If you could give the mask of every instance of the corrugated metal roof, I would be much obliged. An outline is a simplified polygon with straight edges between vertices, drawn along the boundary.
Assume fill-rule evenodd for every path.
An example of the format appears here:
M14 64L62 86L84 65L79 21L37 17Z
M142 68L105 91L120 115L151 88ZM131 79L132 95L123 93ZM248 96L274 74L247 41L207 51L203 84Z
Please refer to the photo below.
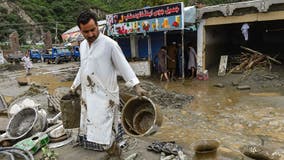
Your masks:
M67 34L80 31L80 30L78 26L74 26L76 27L73 27L70 29L64 32L63 34ZM100 20L99 22L98 20L98 25L101 26L106 24L106 20Z

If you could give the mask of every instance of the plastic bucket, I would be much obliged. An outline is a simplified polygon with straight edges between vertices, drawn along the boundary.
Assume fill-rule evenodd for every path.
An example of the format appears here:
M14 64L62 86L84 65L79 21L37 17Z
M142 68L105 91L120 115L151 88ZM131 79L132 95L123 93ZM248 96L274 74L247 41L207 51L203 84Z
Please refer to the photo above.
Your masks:
M80 96L76 94L77 95L66 94L68 95L63 96L60 101L60 108L62 115L62 119L64 128L66 129L79 128L80 126L80 119L81 109L80 100Z
M17 113L11 118L7 127L7 132L6 132L9 138L14 139L20 139L32 136L33 135L38 132L41 132L45 130L47 126L47 121L45 116L40 113L40 112L33 108L29 108L29 107L21 110Z
M162 124L163 117L158 105L154 104L150 99L144 96L143 97L139 97L135 96L135 97L130 98L125 104L122 110L122 125L126 133L131 136L135 137L139 137L148 136L154 134Z

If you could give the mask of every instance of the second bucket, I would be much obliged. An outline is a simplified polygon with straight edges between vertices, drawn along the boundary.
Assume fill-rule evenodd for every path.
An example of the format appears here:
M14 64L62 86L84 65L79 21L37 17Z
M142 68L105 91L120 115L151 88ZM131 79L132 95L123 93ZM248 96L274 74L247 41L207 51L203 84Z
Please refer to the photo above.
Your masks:
M143 97L134 96L128 100L125 104L122 110L122 125L126 133L131 136L135 137L139 137L148 136L154 134L162 124L163 117L161 112L159 106L153 103L152 100L147 97L143 96Z

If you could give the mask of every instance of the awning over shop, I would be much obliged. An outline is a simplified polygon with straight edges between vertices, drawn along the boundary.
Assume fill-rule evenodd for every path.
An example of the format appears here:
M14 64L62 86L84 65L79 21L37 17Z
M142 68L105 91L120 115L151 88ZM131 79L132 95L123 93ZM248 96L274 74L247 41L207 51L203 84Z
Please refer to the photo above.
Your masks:
M184 19L185 25L188 25L196 23L196 7L194 6L188 6L190 7L185 7L184 10Z
M84 40L84 38L80 31L79 27L77 26L76 26L72 28L63 33L61 36L64 42L76 42ZM106 20L100 20L102 21L98 21L99 29L103 34L105 29Z

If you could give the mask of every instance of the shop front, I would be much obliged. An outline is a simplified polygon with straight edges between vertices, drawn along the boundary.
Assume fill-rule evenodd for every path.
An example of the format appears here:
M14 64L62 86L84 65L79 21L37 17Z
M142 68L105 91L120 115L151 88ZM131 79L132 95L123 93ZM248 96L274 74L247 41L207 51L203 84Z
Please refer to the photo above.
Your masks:
M184 28L184 7L183 3L173 3L149 8L144 8L136 10L112 14L106 16L107 34L117 41L120 46L133 69L138 76L149 76L153 73L152 66L153 62L155 59L156 54L162 46L167 45L167 32L177 31L181 32Z

